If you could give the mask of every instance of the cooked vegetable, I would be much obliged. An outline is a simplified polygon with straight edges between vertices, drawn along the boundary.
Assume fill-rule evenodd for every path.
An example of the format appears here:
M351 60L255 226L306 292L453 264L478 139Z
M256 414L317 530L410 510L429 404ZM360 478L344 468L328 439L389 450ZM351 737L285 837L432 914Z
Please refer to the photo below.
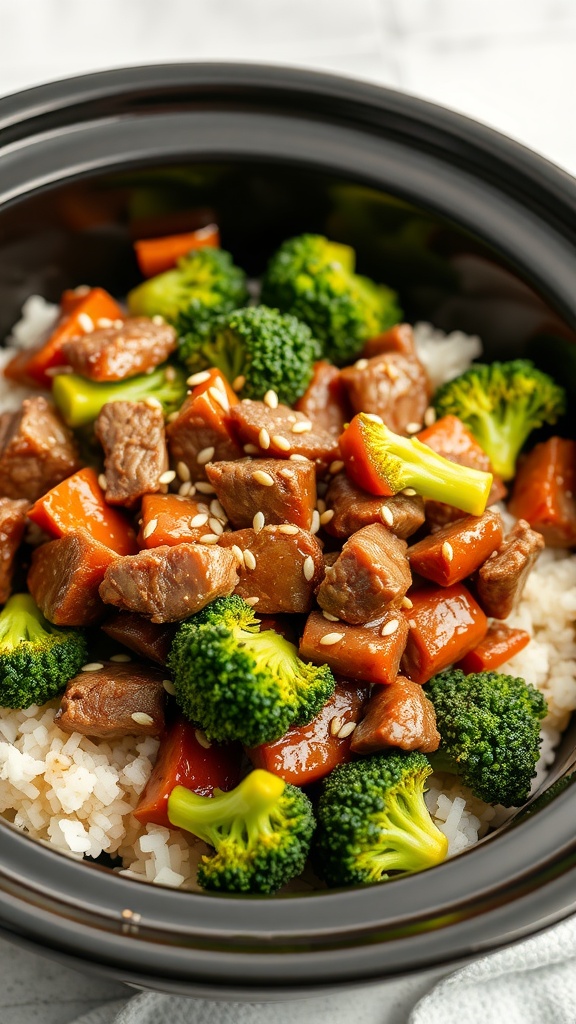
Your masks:
M546 374L536 368L531 361L520 359L507 362L494 362L488 365L475 364L463 374L440 387L434 398L434 405L439 416L451 414L459 417L468 427L489 457L496 473L507 481L514 476L518 454L531 432L545 424L554 424L565 411L566 401L565 391Z
M243 398L262 399L268 390L274 390L283 402L292 403L304 393L312 378L314 361L319 358L320 348L309 327L294 317L262 305L235 310L220 317L204 335L188 333L181 341L180 354L190 372L195 372L215 365L231 383L242 376L244 382L238 393Z
M498 550L503 540L503 522L499 513L487 509L482 516L468 516L457 520L420 540L409 548L407 554L412 571L427 579L432 580L442 586L449 586L462 580L469 576L484 563L494 551Z
M156 276L176 265L178 259L187 255L190 251L204 247L219 248L220 242L218 227L214 224L210 224L205 227L190 232L154 238L141 239L134 242L134 249L139 267L144 277L149 278Z
M520 463L508 509L515 516L528 522L532 528L543 536L547 547L562 548L576 546L576 441L555 436L540 444L536 445Z
M29 594L15 594L7 602L0 614L0 706L18 709L43 704L64 690L67 683L79 670L86 661L87 647L83 635L76 630L67 630L55 627L46 620Z
M180 626L174 641L168 663L173 673L177 701L186 717L200 725L210 740L225 742L236 739L250 747L279 738L293 724L302 725L312 720L333 693L334 679L328 667L308 665L299 660L295 646L272 630L259 631L259 623L251 606L234 594L213 602Z
M323 344L325 357L338 364L349 362L361 350L366 340L381 333L401 319L402 313L397 303L396 293L386 287L355 273L355 253L351 247L333 242L320 235L306 234L285 241L269 262L262 285L262 302L292 314L307 323Z
M461 582L448 587L424 586L410 591L411 607L408 614L410 627L406 647L401 661L402 671L415 682L423 684L432 677L463 657L480 643L487 632L488 620L479 605Z
M313 852L316 870L329 886L343 886L387 881L391 876L408 873L431 867L443 861L447 855L448 841L432 821L424 800L425 783L432 770L427 758L420 752L370 756L336 768L324 782L318 809L318 829Z
M162 365L150 373L142 374L120 381L108 383L98 383L73 373L58 374L53 380L53 398L66 423L73 429L94 422L105 403L117 401L136 401L157 400L162 406L166 417L179 409L185 399L187 390L184 371L172 366Z
M458 774L476 796L489 803L500 803L506 806L516 806L527 799L539 754L540 738L540 720L546 715L547 705L543 694L522 679L495 672L483 672L466 675L461 670L451 669L434 677L429 683L426 691L436 710L437 726L441 736L441 748L431 759L434 769Z
M492 474L456 464L435 453L431 448L414 438L408 438L395 434L380 421L360 412L352 421L340 438L340 450L348 474L357 485L370 493L388 496L409 488L426 498L448 503L461 510L479 516L484 512L492 484Z
M512 628L501 622L492 622L483 640L455 666L467 674L471 673L497 669L526 647L530 641L530 634L523 630Z
M227 313L245 304L248 299L245 272L235 265L231 255L224 250L208 247L189 253L178 260L176 267L146 281L131 291L127 298L130 314L148 316L161 315L176 327L181 338L181 358L186 361L189 348L193 349L205 335L215 315Z
M198 869L198 882L205 889L238 893L272 893L301 872L306 860L314 827L314 818L310 801L300 790L266 771L255 769L233 790L227 793L216 792L212 797L201 796L178 785L172 792L167 803L170 823L191 832L215 848L215 855L203 857Z

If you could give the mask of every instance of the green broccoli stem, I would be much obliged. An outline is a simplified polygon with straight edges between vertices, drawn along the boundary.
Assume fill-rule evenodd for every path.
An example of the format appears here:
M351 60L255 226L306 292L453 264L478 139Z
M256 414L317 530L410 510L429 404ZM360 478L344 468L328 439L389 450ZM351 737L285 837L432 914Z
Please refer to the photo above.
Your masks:
M285 781L274 775L261 769L255 769L234 789L225 793L219 792L212 797L202 796L181 786L173 788L168 800L168 818L172 825L187 830L212 846L218 841L220 829L232 826L236 819L242 819L248 831L249 839L252 833L261 831L256 824L271 814L285 788Z
M506 481L512 479L515 474L517 457L523 445L533 428L526 403L517 398L514 403L510 403L503 407L503 416L497 419L494 414L487 413L485 417L478 413L470 423L474 436L482 448L489 453L494 471Z
M23 640L32 641L43 638L47 632L52 632L50 625L40 611L30 594L24 593L13 595L9 598L0 614L0 652L6 653L15 649Z
M376 854L371 850L364 851L358 861L376 882L387 872L397 870L408 871L418 871L436 865L446 857L448 846L448 840L432 821L422 793L416 785L410 785L405 793L392 794L385 813L373 815L373 821L380 830L380 842L388 847L380 854Z
M188 365L190 369L213 367L219 370L230 384L241 375L245 365L245 351L237 335L230 331L214 331L194 356L192 365L189 360Z
M116 401L143 401L147 399L155 399L160 402L166 415L180 407L186 395L185 375L182 370L170 366L171 373L167 376L167 366L157 367L153 373L139 375L116 382L95 382L75 374L61 373L54 378L53 391L53 398L67 425L73 428L84 426L95 421L105 403Z

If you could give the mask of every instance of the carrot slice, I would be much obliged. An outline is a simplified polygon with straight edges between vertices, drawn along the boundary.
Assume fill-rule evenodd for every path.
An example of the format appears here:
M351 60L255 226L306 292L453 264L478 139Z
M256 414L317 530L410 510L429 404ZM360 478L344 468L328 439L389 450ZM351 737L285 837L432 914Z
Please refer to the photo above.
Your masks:
M134 532L129 522L121 513L107 505L104 494L99 485L97 475L93 469L85 468L63 481L39 499L28 513L33 522L56 538L87 531L93 539L119 555L135 554L138 549Z
M518 518L526 519L532 528L542 534L548 547L568 547L576 544L576 441L555 436L537 446L520 462L508 510Z
M461 659L478 645L487 632L488 621L484 613L468 591L460 582L449 587L428 587L415 590L408 593L413 606L406 614L410 628L406 647L401 664L403 673L416 683L424 684L434 675Z
M376 625L351 625L342 621L334 623L327 620L321 612L313 610L308 617L300 645L299 654L304 659L320 665L327 664L335 672L352 679L381 684L390 684L396 678L408 636L408 625L403 615L395 610L385 614ZM329 633L339 634L340 639L328 646L321 641Z
M230 406L240 403L237 395L233 390L224 376L217 368L211 368L189 378L189 381L194 381L195 377L199 378L200 376L203 378L198 384L194 385L190 397L193 400L215 388L218 391L225 392Z
M141 239L134 242L135 253L139 267L144 277L149 278L155 276L176 265L177 261L191 251L205 247L220 248L220 239L218 227L214 223L207 226L191 232L154 238Z
M526 647L530 640L530 634L520 629L514 629L501 622L495 622L490 625L488 631L482 641L455 666L467 674L496 669Z
M199 541L201 536L209 532L208 517L198 506L203 503L191 498L182 497L176 494L148 494L143 497L141 509L141 527L138 537L140 547L151 548L163 545L176 545L185 542ZM196 516L199 520L198 526L192 526L191 522Z
M469 576L495 551L500 547L503 539L503 525L501 515L489 509L481 516L468 516L451 523L413 545L407 551L411 569L423 577L431 580L442 586L449 586L462 580Z

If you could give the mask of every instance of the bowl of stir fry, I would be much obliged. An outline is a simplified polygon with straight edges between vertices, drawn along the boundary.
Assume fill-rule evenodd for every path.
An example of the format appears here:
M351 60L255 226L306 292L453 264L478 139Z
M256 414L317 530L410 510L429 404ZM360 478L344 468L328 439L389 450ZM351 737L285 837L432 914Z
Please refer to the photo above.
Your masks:
M43 87L0 101L0 716L0 926L9 934L128 981L176 991L271 999L450 965L536 931L574 911L573 767L576 690L576 492L573 183L557 169L480 125L412 98L326 75L250 66L179 65L103 73Z

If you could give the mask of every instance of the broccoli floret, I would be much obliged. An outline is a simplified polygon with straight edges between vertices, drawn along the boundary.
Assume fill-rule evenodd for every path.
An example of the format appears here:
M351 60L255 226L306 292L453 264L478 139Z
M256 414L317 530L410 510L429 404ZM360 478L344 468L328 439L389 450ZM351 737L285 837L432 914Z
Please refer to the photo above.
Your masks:
M95 382L76 374L59 374L54 378L53 389L53 398L66 423L73 428L84 426L95 421L105 403L116 401L143 401L147 399L156 399L161 403L166 417L179 409L187 395L186 375L181 369L164 364L151 373L134 376L118 382L104 383Z
M493 479L492 474L477 470L451 462L414 437L408 438L396 434L369 414L359 413L339 439L340 450L348 473L358 485L371 493L382 495L396 494L407 488L412 488L422 497L443 502L474 515L482 515L486 507Z
M309 327L292 316L264 306L255 306L236 310L214 321L210 330L202 337L196 336L193 344L189 335L181 351L185 358L188 371L193 373L211 366L217 367L231 383L239 377L245 378L239 394L240 398L262 399L269 389L275 390L281 401L291 404L304 393L312 377L314 361L320 357L321 350L319 342L314 338Z
M181 338L180 343L184 359L188 346L194 347L197 337L203 337L213 317L218 314L225 313L245 304L248 299L245 273L233 263L232 256L226 251L209 247L193 251L179 259L175 268L147 280L131 291L127 299L129 311L133 315L153 316L161 315L175 326Z
M61 692L86 661L87 649L83 635L78 630L58 628L46 620L29 594L16 594L9 598L0 615L0 706L17 709L25 709L33 705L41 705Z
M433 677L426 687L427 695L434 705L441 744L438 752L430 756L434 769L458 774L477 797L489 803L516 806L527 799L539 754L540 740L540 721L547 712L546 700L540 692L522 679L495 672L482 672L465 675L462 670L452 669Z
M531 361L519 359L507 362L494 362L488 365L474 364L467 372L441 386L434 397L434 405L438 415L455 415L464 422L491 460L494 470L506 481L514 476L518 454L531 432L545 424L554 424L565 411L566 397L564 389L556 384L551 377L536 368Z
M262 287L262 301L294 315L308 324L323 345L325 357L338 364L350 362L358 353L367 339L383 332L398 322L402 316L395 292L355 273L355 254L352 248L332 242L320 235L306 234L284 242L268 264Z
M343 886L386 881L392 876L414 872L436 865L446 858L448 841L432 821L424 800L425 783L432 770L426 757L418 752L404 753L397 752L389 755L374 755L337 767L324 781L318 808L318 827L314 852L314 868L329 886Z
M215 848L213 856L204 856L198 868L198 882L205 889L233 893L272 893L301 872L306 861L315 824L310 801L299 789L267 771L255 769L236 788L228 792L215 791L213 797L201 796L181 786L172 790L168 802L168 816L171 824L187 830Z
M233 595L215 601L180 626L173 642L168 662L173 673L177 701L186 717L202 727L209 739L221 742L239 740L250 748L278 738L293 724L304 725L313 719L333 693L335 681L328 667L306 664L298 658L296 647L273 630L259 631L259 622L250 606L239 596Z

